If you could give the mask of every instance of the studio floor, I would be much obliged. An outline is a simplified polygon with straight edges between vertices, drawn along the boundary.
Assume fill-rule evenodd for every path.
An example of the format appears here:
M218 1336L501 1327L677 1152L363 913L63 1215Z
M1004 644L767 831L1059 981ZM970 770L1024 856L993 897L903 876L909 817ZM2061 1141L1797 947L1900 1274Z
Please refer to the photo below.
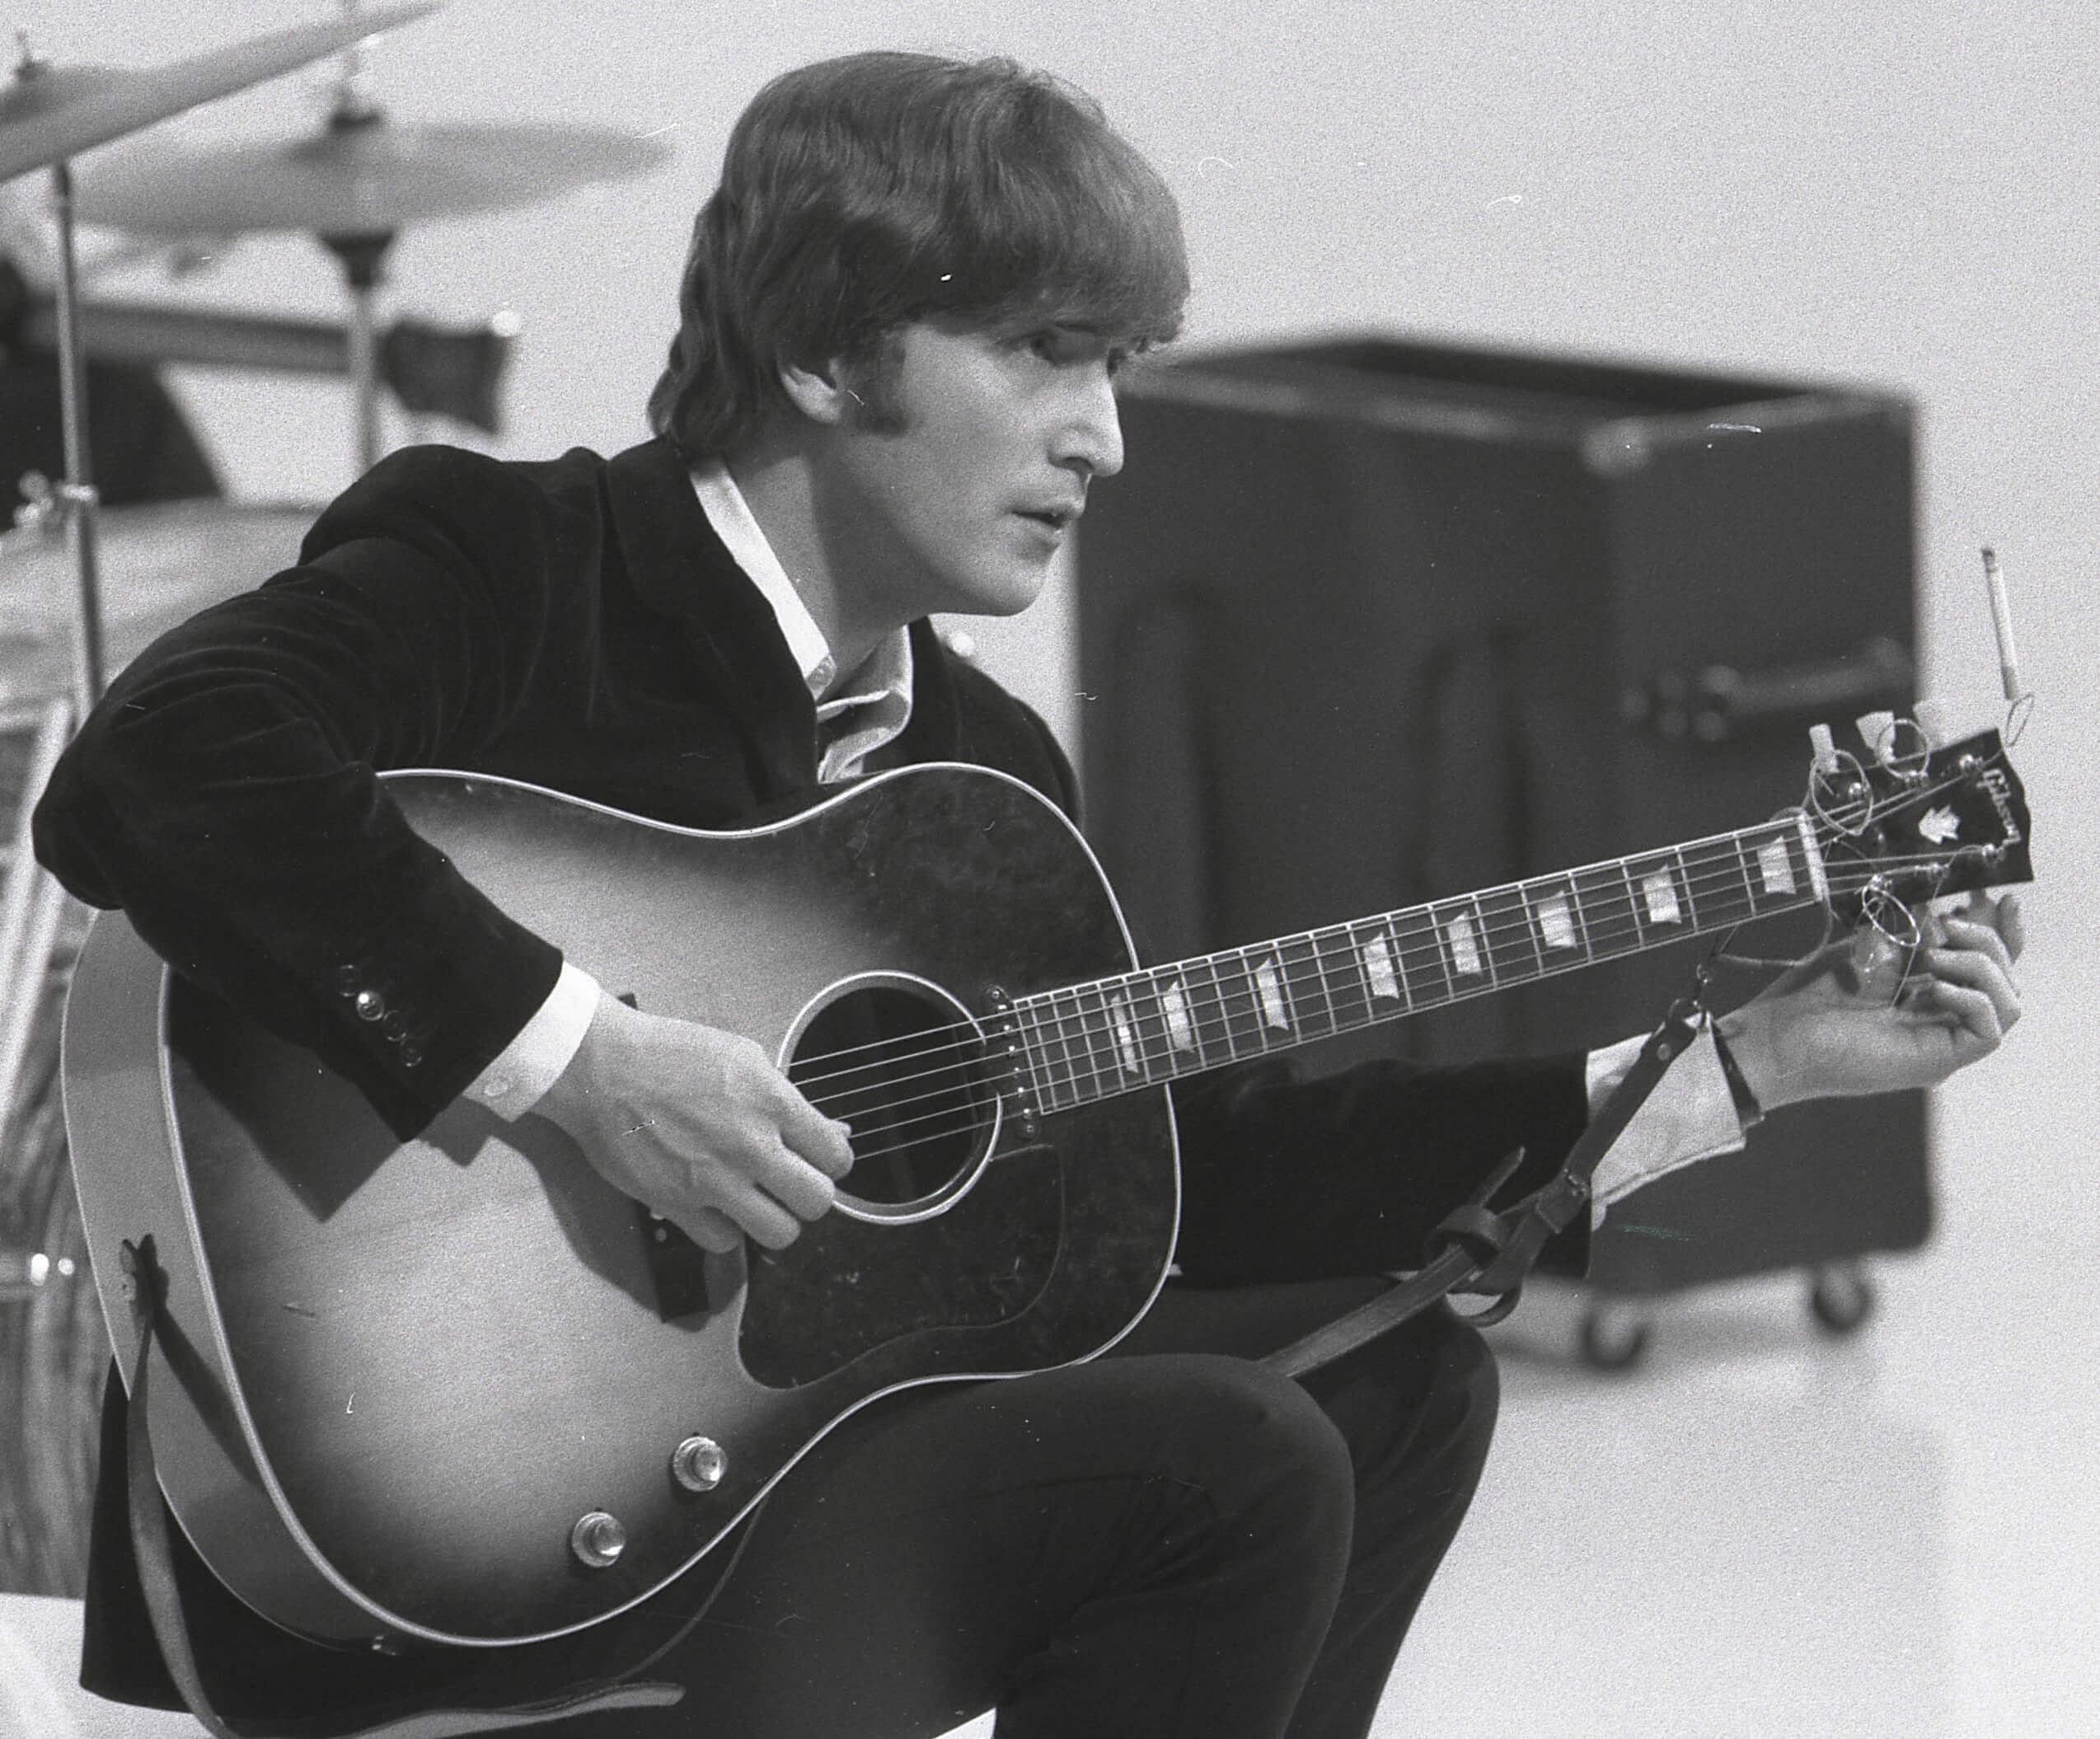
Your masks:
M1404 1650L1371 1738L1570 1739L2069 1739L2100 1733L2100 1512L2091 1497L2100 1396L2089 1362L2065 1361L2065 1347L2087 1336L2083 1293L2063 1291L2048 1263L1994 1281L1966 1258L1957 1240L1872 1266L1879 1303L1868 1324L1842 1341L1815 1327L1798 1276L1740 1282L1666 1300L1652 1311L1648 1352L1628 1372L1603 1376L1578 1357L1579 1301L1570 1291L1537 1291L1495 1335L1504 1379L1502 1422L1484 1488ZM954 1739L987 1739L988 1718Z

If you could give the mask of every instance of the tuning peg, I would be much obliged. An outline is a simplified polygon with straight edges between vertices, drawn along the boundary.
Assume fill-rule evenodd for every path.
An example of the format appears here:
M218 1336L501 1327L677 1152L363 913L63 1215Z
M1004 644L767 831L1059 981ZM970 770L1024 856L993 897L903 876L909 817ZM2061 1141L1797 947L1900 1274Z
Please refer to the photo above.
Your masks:
M1886 764L1893 754L1895 715L1889 710L1874 710L1859 715L1855 721L1855 728L1866 747L1877 760Z
M1825 774L1835 773L1838 770L1840 763L1831 728L1826 724L1817 723L1808 727L1812 751L1812 764L1816 771Z
M1913 720L1929 748L1938 749L1952 738L1952 710L1948 702L1938 699L1926 699L1918 701L1913 710Z

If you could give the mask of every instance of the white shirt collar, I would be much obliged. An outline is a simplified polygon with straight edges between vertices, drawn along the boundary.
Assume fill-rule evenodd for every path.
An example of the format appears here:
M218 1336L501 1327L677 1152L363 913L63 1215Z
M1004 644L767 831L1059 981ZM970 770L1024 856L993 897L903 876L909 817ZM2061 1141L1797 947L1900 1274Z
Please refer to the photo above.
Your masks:
M710 461L693 468L693 485L705 514L734 560L766 598L773 611L791 653L813 697L820 697L837 673L836 663L823 635L779 560L733 476L720 461Z

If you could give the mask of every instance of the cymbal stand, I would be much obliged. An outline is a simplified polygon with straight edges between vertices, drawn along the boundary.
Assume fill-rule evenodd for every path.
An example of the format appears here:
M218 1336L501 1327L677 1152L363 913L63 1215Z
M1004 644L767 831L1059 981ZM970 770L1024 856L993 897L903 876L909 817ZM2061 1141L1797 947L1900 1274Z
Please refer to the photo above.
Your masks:
M65 480L26 514L62 517L76 577L74 692L70 704L55 701L46 711L28 765L6 879L4 954L0 957L0 1124L9 1116L30 1030L37 1017L65 900L63 889L34 860L27 820L66 738L101 696L105 676L99 566L99 495L94 486L70 162L62 157L51 163L52 209L57 231L56 330ZM22 81L40 77L47 65L24 39L14 76Z
M53 202L59 236L59 278L56 297L62 423L67 477L58 495L77 576L75 700L82 718L101 696L105 677L99 563L99 495L93 484L82 335L80 320L70 165L63 160L52 166Z
M69 162L62 157L51 162L52 212L57 228L55 303L65 480L32 513L62 515L77 575L75 701L82 718L99 698L104 684L103 639L98 558L98 496L93 484L73 208L73 180ZM45 76L49 63L33 49L25 32L13 77L24 83Z
M359 474L371 469L381 456L378 349L376 307L377 286L383 281L384 258L394 239L392 232L360 236L324 236L319 239L341 261L350 300L349 316L346 324L349 369L354 387Z
M359 475L370 469L381 456L377 291L384 277L385 258L396 237L391 230L319 237L320 241L341 261L350 302L348 330L349 371L353 383ZM385 125L385 112L373 95L360 45L353 43L342 54L328 122L329 131L340 134ZM361 11L360 0L341 0L346 19L354 22Z

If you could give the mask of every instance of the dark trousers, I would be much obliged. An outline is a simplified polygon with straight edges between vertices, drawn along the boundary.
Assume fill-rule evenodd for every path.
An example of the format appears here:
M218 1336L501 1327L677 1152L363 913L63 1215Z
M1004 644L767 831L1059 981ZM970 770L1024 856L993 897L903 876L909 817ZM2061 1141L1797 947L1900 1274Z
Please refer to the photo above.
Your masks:
M902 1739L938 1733L996 1705L1000 1739L1338 1739L1366 1733L1411 1618L1466 1509L1484 1462L1498 1402L1494 1364L1478 1334L1433 1312L1298 1383L1250 1362L1376 1289L1354 1282L1204 1292L1174 1287L1113 1357L1027 1379L911 1391L881 1400L836 1429L774 1492L742 1556L699 1624L648 1672L691 1687L682 1707L655 1714L590 1718L554 1729L574 1739Z

